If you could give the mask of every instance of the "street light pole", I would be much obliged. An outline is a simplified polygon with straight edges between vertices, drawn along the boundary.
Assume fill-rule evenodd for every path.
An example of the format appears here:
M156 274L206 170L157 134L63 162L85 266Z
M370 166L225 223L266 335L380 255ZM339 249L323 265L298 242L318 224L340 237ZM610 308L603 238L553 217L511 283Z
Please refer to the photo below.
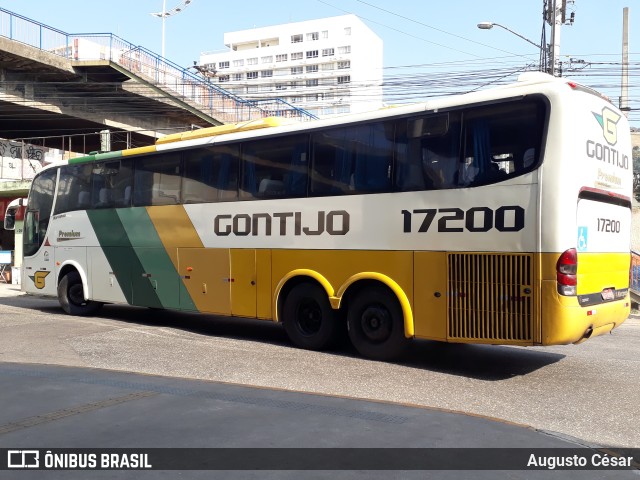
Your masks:
M482 22L476 25L480 29L487 30L491 29L495 26L499 27L513 34L529 43L538 48L541 54L541 59L539 63L539 70L544 72L545 68L543 64L546 64L546 60L543 63L542 58L546 59L546 48L542 46L529 39L505 26L495 22Z
M161 12L151 13L151 15L162 19L162 58L165 58L165 21L167 17L176 15L185 9L194 0L183 0L180 4L168 11L166 9L166 0L163 0L163 6Z
M481 22L476 26L480 29L488 30L493 28L495 26L502 28L524 40L533 45L539 49L542 49L542 47L534 42L514 31L505 26L498 23L492 22Z

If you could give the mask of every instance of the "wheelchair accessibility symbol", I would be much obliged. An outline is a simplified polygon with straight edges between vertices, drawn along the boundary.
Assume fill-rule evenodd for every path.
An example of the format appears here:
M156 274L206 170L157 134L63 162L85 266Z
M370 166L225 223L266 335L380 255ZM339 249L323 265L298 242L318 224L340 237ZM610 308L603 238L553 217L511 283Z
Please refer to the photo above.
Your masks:
M577 250L580 251L585 251L587 250L588 242L588 227L582 226L583 227L578 227L578 235Z

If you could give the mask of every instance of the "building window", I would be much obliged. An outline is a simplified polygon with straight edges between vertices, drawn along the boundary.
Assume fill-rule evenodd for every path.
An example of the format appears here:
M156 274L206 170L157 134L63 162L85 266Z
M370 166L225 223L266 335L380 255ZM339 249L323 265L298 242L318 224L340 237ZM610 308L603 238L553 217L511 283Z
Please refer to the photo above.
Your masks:
M233 76L233 80L236 81L242 81L243 79L243 74L241 73L239 74L234 74Z
M344 35L346 36L350 36L351 34L351 27L345 27L344 30Z
M296 53L291 53L291 60L302 60L303 58L303 52L294 52Z
M247 61L247 65L257 65L258 63L258 58L256 57L252 57L254 58L248 58Z
M240 67L244 66L244 59L240 59L238 60L234 60L233 62L233 66L236 67Z
M205 69L210 71L215 70L216 70L216 63L214 62L210 63L208 63L204 64Z
M301 34L291 35L291 43L301 43L303 40L303 35Z
M348 75L346 76L338 76L337 79L337 83L339 84L343 84L350 83L350 76Z
M306 86L309 87L313 87L318 86L318 79L308 79L310 80L306 80Z
M276 55L276 62L284 62L288 60L288 55L286 54L278 54L280 55Z
M322 38L323 39L327 39L329 38L328 31L326 30L321 32Z
M341 54L350 54L351 52L351 46L343 46L338 48L338 53Z
M334 63L323 63L321 67L322 71L329 71L334 70Z
M260 72L262 78L268 78L273 76L273 70L264 70Z
M256 71L252 71L254 72L247 72L247 79L249 80L253 79L257 79L258 77L258 72Z
M322 50L322 55L325 56L333 56L335 51L334 48L327 48Z
M283 83L278 83L275 85L275 89L278 90L286 90L287 88L287 84Z
M311 51L307 51L306 54L306 58L308 59L313 58L317 58L318 56L318 50L313 50Z
M219 83L222 83L229 82L230 78L230 76L228 75L221 75L218 77Z
M301 103L302 101L302 97L296 96L290 98L291 103Z
M292 67L291 70L291 74L294 75L302 74L303 72L303 67L299 66L301 67Z
M255 86L248 86L247 89L247 93L258 93L258 87L254 85Z
M224 62L219 62L219 69L228 69L229 67L229 61L222 61Z
M265 56L261 58L261 62L264 63L273 63L273 56Z
M306 73L317 73L318 71L318 65L309 65L311 66L306 66Z
M317 32L313 32L311 33L307 33L307 41L314 41L319 40L319 33Z
M350 67L350 61L341 61L337 63L337 68L340 69L349 69Z

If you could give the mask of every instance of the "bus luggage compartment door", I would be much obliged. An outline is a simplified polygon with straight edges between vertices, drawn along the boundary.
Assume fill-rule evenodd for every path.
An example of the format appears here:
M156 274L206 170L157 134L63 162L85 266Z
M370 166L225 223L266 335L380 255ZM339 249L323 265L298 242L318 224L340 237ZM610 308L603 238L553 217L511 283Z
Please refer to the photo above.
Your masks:
M197 310L203 312L224 315L231 315L230 286L230 253L228 249L182 248L178 248L178 254L179 274Z

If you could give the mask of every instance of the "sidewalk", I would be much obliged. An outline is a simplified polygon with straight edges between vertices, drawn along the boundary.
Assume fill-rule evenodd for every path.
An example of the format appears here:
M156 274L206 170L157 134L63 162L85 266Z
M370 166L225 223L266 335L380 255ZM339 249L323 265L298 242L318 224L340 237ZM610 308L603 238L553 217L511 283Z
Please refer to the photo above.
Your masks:
M0 298L19 296L25 294L21 290L21 285L17 284L12 284L8 283L0 282Z

